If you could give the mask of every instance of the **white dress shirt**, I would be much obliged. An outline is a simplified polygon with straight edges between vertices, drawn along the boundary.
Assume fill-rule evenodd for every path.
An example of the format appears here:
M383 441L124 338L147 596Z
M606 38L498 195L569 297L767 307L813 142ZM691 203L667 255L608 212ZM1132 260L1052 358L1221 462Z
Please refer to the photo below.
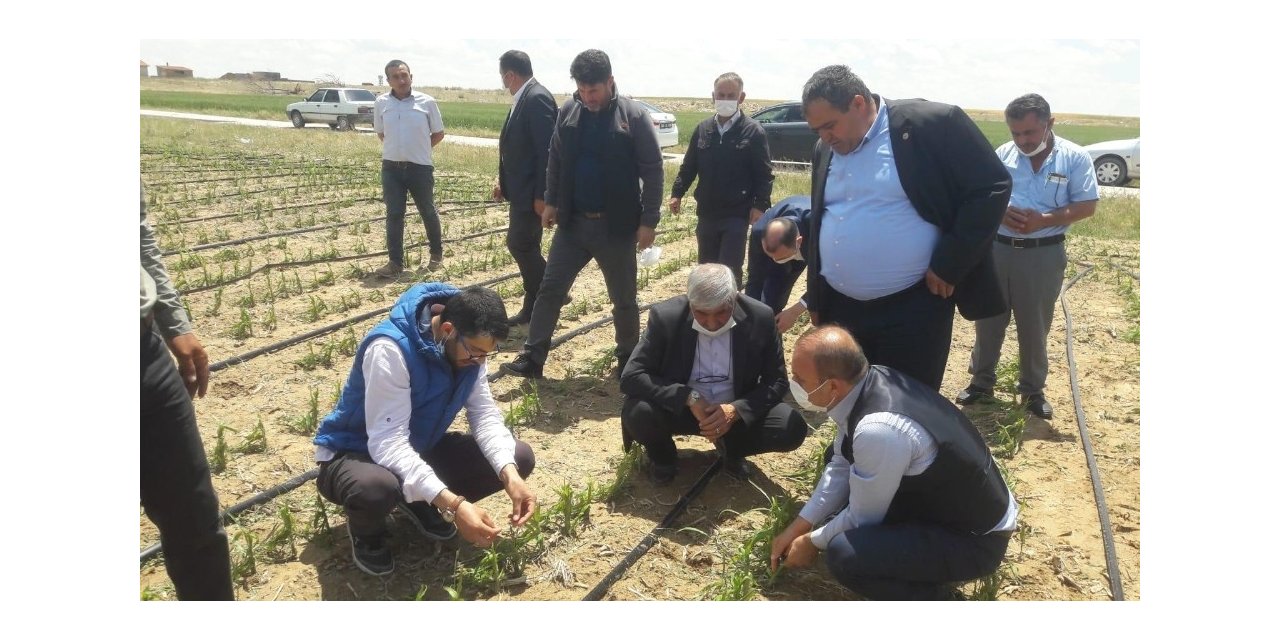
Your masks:
M403 355L395 341L385 336L373 340L366 349L362 365L365 382L365 410L369 453L374 462L390 470L401 480L405 501L433 501L446 486L432 469L410 445L408 424L412 409L408 368ZM492 396L485 366L463 368L459 373L463 375L474 373L478 378L464 406L471 434L496 474L507 464L514 464L515 440ZM330 461L337 453L325 447L317 446L315 458L317 462Z
M382 159L392 161L406 161L421 165L432 166L432 155L431 134L444 132L444 128L438 105L432 96L416 91L411 91L410 95L403 99L396 98L391 91L378 96L375 101L374 114L374 127L376 132L384 135Z
M519 102L523 94L526 90L533 79L533 77L531 77L525 81L513 96L513 99L509 110L508 117L513 112L515 107Z

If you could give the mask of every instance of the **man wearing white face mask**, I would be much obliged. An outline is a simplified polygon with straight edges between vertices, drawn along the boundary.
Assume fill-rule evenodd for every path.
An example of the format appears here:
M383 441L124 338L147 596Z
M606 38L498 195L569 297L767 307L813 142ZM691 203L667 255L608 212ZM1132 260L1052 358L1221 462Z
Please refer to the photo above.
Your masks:
M989 575L999 567L1017 522L1017 502L1001 476L983 439L966 416L938 392L912 377L885 366L870 366L859 345L845 329L831 325L812 329L798 340L793 353L791 391L802 407L827 412L837 425L833 454L812 495L795 520L772 541L771 566L806 567L824 550L829 570L844 586L870 599L907 600L947 598L950 589L947 583L966 581Z
M772 207L752 226L748 244L748 272L744 292L747 296L761 301L770 306L776 315L779 331L784 333L791 328L805 308L803 299L790 307L786 306L795 283L806 268L804 238L808 232L811 198L807 195L795 195L785 198Z
M1043 394L1048 372L1047 339L1067 262L1065 243L1067 227L1094 214L1099 196L1092 160L1087 150L1053 133L1053 118L1048 102L1038 94L1028 94L1011 101L1004 113L1013 139L996 149L1013 180L1012 196L991 251L998 282L1011 309L998 315L975 321L976 336L969 371L972 376L970 385L957 396L957 403L967 405L992 396L1001 349L1011 316L1016 319L1019 360L1018 392L1026 409L1042 419L1052 419L1052 408Z
M673 184L669 207L673 216L680 213L682 199L697 178L698 184L693 194L697 202L699 263L721 263L731 268L737 284L742 283L742 267L745 256L745 243L749 225L755 223L769 207L773 184L773 176L766 134L760 125L742 113L740 108L745 98L741 76L731 72L720 75L714 83L713 98L716 114L700 123L691 138L678 174Z
M714 443L724 457L725 470L734 477L745 478L749 471L744 458L758 453L792 451L802 443L808 429L801 415L782 401L787 385L781 339L774 323L772 311L761 303L737 293L732 274L725 265L711 264L695 266L689 277L687 294L659 303L650 309L648 324L623 373L620 387L626 397L621 414L625 448L633 440L645 446L656 483L665 484L675 478L677 454L672 434L700 435Z

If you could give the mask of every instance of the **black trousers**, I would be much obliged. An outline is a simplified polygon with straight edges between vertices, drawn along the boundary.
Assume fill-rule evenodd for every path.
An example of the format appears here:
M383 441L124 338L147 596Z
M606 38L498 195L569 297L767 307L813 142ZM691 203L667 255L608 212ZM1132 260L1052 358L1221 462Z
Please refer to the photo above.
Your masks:
M228 541L221 523L218 500L212 486L207 460L197 427L192 401L164 342L154 331L148 330L141 334L140 471L140 499L146 514L159 529L165 565L180 600L233 600Z
M835 323L850 331L861 346L870 364L884 365L911 376L935 389L940 389L950 349L955 306L953 301L932 294L922 280L908 289L868 301L858 301L831 290L827 309L821 315L822 324Z
M734 274L736 286L741 287L743 282L742 272L746 254L746 241L749 230L748 216L704 218L700 215L696 230L699 264L716 263L727 265Z
M699 433L698 423L687 408L675 414L642 398L628 397L624 403L621 416L623 429L636 441L644 445L649 459L658 464L676 464L677 454L672 434L694 435ZM767 452L781 452L792 451L801 445L808 432L808 426L802 415L784 403L780 403L754 423L737 422L723 438L727 453L732 456L744 457Z
M347 452L321 464L316 486L320 494L330 501L343 506L347 513L350 532L357 536L366 536L386 531L385 518L402 498L400 479L391 471L377 464L366 454ZM450 431L422 458L450 490L474 503L502 489L501 481L471 435ZM527 478L534 469L534 454L525 442L516 440L515 463L521 478Z
M531 208L522 210L513 205L509 208L509 225L506 238L507 247L519 269L525 294L522 305L517 315L526 317L531 314L546 268L546 261L541 252L541 244L543 232L540 216Z
M1007 533L975 535L924 523L900 523L853 528L837 534L827 545L826 562L832 574L846 587L872 600L934 600L947 597L951 583L976 579L995 572L1002 561L1010 539Z

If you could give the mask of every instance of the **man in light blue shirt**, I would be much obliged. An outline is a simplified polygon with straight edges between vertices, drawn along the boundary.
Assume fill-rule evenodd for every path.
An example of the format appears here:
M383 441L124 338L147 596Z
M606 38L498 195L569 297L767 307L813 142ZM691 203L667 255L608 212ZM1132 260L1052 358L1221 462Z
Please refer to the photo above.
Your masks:
M1054 134L1050 106L1041 95L1027 94L1012 101L1004 111L1013 140L997 148L997 155L1007 168L1013 182L1011 199L992 250L997 277L1010 311L976 321L976 338L970 364L971 384L956 397L959 404L968 405L992 394L1000 352L1011 314L1016 319L1019 351L1019 392L1024 407L1039 418L1052 419L1052 408L1042 393L1048 373L1047 338L1066 265L1065 235L1069 225L1094 214L1099 196L1091 156L1080 146Z

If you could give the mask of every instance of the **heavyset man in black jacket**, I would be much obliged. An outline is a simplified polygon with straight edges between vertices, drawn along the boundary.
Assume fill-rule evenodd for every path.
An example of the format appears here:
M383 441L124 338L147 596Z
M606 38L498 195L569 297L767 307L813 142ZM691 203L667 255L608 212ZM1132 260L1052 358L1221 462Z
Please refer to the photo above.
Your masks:
M569 70L578 87L572 100L561 107L551 139L546 176L547 185L542 220L544 229L560 224L553 237L544 277L535 302L523 353L502 368L517 376L540 378L563 301L581 269L593 258L600 267L612 305L619 375L639 338L639 321L636 297L636 250L652 246L659 218L663 181L662 159L656 131L647 111L627 98L618 95L607 53L592 49L578 54Z
M740 286L749 225L754 224L769 207L774 180L766 134L760 125L742 112L740 107L745 98L742 79L737 73L729 72L718 77L714 83L713 98L717 114L698 124L673 185L669 207L673 216L680 213L682 199L697 178L698 184L693 193L697 202L697 224L698 262L727 264Z
M1007 311L992 264L991 247L1011 194L1011 178L984 135L959 107L921 100L886 100L870 92L862 80L841 64L816 71L803 89L805 119L819 135L812 171L812 215L806 245L811 249L806 300L814 324L837 323L847 328L861 344L870 363L888 365L938 390L947 364L955 309L971 321Z

